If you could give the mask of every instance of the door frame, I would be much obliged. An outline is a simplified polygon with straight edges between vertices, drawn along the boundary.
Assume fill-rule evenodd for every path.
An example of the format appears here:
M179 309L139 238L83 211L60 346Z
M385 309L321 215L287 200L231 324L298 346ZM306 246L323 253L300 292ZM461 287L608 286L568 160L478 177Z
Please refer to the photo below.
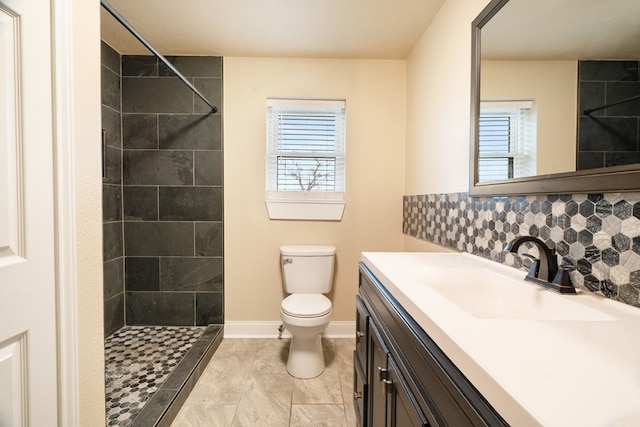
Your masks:
M52 0L52 43L54 102L53 101L55 186L54 193L55 212L56 268L56 286L57 302L56 310L58 341L58 424L75 427L79 425L78 366L77 296L75 238L74 177L73 145L76 141L73 126L73 26L72 5L70 0Z
M80 56L75 44L79 38L93 36L85 33L86 27L74 20L74 10L77 15L84 13L86 8L94 8L91 12L99 16L99 4L97 0L91 4L85 3L80 11L79 0L51 0L52 74L52 85L54 89L52 109L54 128L54 167L55 173L54 196L55 209L56 279L56 309L58 396L58 425L76 427L80 425L80 402L79 397L80 379L78 315L80 297L78 293L77 235L76 172L76 147L83 143L90 143L77 127L76 109L81 102L75 82L78 72L74 57ZM99 136L96 136L96 156L99 151ZM99 115L99 99L95 109ZM99 50L99 35L95 47ZM99 67L95 78L99 80Z

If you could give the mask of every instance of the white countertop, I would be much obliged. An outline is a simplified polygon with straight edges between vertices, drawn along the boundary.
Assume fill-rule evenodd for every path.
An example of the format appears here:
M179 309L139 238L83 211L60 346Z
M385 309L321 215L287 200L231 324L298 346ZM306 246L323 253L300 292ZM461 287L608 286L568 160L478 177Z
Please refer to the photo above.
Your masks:
M525 272L468 254L438 253L379 253L367 252L362 254L362 260L367 266L510 425L519 426L571 427L576 426L640 426L640 309L625 305L591 293L578 291L578 295L559 295L524 281ZM500 276L511 286L523 286L528 299L563 304L568 297L585 311L585 319L565 319L563 313L543 319L503 316L477 316L445 296L441 289L449 279L442 272L480 283L489 279L478 273L485 270ZM493 301L512 298L509 302L524 307L538 303L534 301L514 301L512 295L495 295L486 295ZM591 320L589 312L600 314ZM481 295L472 295L480 303Z

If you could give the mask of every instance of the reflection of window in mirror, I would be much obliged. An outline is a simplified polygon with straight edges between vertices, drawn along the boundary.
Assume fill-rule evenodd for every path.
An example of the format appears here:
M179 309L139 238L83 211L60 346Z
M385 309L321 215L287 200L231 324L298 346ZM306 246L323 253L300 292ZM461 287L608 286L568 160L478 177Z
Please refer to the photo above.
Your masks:
M507 101L500 101L481 101L479 124L479 147L478 178L479 182L484 182L536 175L536 113L533 101L529 100Z

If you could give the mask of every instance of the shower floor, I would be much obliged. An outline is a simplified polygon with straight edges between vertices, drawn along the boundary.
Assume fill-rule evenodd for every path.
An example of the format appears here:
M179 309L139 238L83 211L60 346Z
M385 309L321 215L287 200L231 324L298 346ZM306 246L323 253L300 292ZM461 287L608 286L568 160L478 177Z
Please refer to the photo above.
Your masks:
M139 326L124 326L105 340L106 425L115 426L155 425L162 418L201 360L207 353L211 356L215 350L209 351L211 345L220 332L221 326L197 327ZM162 394L159 399L154 399L154 394ZM167 383L175 383L167 389ZM178 377L171 374L175 372Z

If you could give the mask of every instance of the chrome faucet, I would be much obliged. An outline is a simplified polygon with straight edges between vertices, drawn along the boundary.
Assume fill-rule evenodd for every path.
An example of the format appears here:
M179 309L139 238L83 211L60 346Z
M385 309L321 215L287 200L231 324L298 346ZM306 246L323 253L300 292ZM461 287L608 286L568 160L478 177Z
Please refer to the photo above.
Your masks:
M569 273L573 266L565 265L558 267L555 249L550 248L541 240L532 236L520 236L511 241L505 246L504 251L517 254L520 247L523 243L528 242L532 243L539 249L539 259L526 254L522 254L535 260L525 280L532 282L554 291L561 293L566 293L575 294L576 290L571 281Z

